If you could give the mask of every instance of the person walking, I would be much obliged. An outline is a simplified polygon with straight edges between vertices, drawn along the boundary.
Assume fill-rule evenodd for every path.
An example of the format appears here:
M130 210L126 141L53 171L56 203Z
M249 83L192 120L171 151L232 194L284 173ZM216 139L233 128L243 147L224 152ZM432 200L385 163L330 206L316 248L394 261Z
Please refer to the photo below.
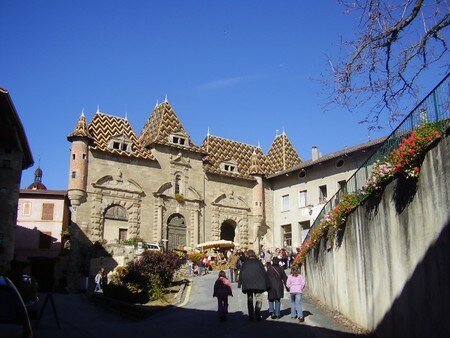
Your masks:
M267 291L269 283L266 272L262 263L256 256L255 252L252 250L247 250L247 258L244 262L239 274L238 288L242 288L242 292L247 295L247 300L249 320L252 321L256 320L261 321L261 316L260 312L262 304L262 293ZM252 303L255 297L255 305Z
M240 257L237 254L236 248L228 258L228 264L230 272L230 280L233 284L233 282L237 282L238 278L238 273L237 275L238 269L238 262Z
M281 306L280 301L284 294L284 287L287 281L287 277L283 268L279 266L279 259L274 256L272 265L270 262L266 263L267 270L267 274L269 283L268 300L269 304L269 314L272 319L276 319L281 318Z
M97 273L94 279L95 285L94 292L103 292L101 283L102 283L103 274L104 270L104 268L100 268L100 269Z
M292 267L291 272L287 279L286 285L289 290L290 294L291 302L291 318L298 318L299 322L304 322L301 298L302 298L302 292L306 284L304 277L300 273L299 269L296 267Z
M227 321L228 305L228 296L233 296L230 281L226 277L225 271L221 270L218 275L218 279L216 281L214 285L213 297L217 297L218 303L218 314L221 321Z

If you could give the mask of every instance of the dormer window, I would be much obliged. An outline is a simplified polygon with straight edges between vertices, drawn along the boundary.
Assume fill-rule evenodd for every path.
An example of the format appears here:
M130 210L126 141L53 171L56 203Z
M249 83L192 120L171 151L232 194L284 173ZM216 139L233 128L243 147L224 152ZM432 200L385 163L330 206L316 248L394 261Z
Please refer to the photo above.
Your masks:
M184 146L188 143L187 142L186 138L180 136L176 136L172 135L171 139L171 143L178 145Z
M132 141L124 138L121 134L120 136L113 137L110 141L109 146L112 149L128 152L131 152L132 150Z
M233 160L229 161L227 161L222 163L220 167L224 171L232 173L238 173L238 170L237 163Z

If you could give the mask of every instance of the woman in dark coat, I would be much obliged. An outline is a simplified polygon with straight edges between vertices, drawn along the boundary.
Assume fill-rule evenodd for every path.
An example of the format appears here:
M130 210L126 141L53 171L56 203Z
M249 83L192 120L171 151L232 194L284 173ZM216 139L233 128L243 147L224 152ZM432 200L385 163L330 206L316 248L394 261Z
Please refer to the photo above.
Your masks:
M281 318L280 299L283 298L284 292L284 287L287 281L287 277L285 273L283 268L279 266L279 259L275 256L272 261L273 265L269 262L267 264L267 274L269 282L268 300L269 302L269 313L273 319Z

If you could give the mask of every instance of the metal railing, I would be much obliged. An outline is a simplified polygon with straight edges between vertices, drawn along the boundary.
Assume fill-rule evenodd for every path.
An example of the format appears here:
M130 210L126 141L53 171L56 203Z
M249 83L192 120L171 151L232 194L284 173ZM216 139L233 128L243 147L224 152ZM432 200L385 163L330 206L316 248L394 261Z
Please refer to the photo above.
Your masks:
M445 121L450 120L450 72L404 119L399 125L359 168L356 171L346 182L345 186L340 188L332 198L325 204L313 223L305 239L309 238L312 229L320 223L325 215L332 210L339 204L340 197L344 194L356 193L361 191L370 176L374 163L384 160L393 150L397 149L400 143L404 137L409 135L415 129L425 123ZM444 128L444 122L441 127Z

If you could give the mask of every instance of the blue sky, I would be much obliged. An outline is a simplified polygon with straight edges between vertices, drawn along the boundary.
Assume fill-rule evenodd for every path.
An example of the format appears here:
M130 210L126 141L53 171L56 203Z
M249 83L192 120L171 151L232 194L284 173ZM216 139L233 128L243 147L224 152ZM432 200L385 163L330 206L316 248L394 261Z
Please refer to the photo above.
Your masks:
M368 140L367 126L358 124L364 117L364 111L350 113L342 109L324 111L325 98L320 95L322 88L317 79L327 66L325 55L337 55L340 51L340 35L350 39L359 19L344 14L342 8L333 1L35 1L0 1L0 86L9 91L26 131L36 165L23 173L21 187L31 184L39 161L44 173L43 181L48 189L67 189L70 143L65 138L74 128L83 108L89 122L99 106L101 111L116 116L127 116L138 135L157 101L162 101L166 95L193 141L199 146L209 130L215 135L254 145L259 144L266 153L276 134L284 129L304 161L311 158L310 151L312 145L318 146L321 153L327 154ZM441 79L436 77L423 93L428 92ZM371 134L371 138L390 133L389 127L379 134Z

